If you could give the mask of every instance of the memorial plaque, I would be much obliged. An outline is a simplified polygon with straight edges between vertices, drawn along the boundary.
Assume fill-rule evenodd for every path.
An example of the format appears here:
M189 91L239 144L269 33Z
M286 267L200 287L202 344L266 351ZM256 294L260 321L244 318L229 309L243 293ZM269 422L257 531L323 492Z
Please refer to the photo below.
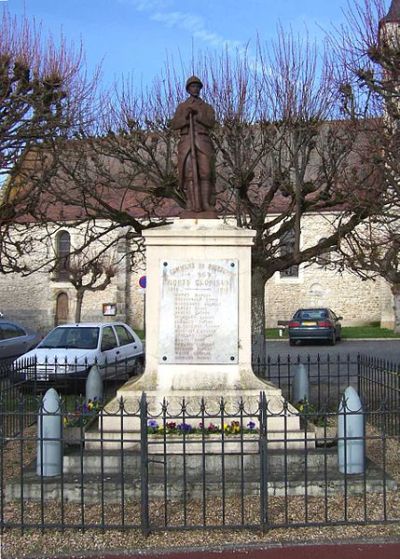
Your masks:
M178 260L161 262L160 342L160 363L208 363L220 364L237 363L238 359L238 261L225 259L205 260Z

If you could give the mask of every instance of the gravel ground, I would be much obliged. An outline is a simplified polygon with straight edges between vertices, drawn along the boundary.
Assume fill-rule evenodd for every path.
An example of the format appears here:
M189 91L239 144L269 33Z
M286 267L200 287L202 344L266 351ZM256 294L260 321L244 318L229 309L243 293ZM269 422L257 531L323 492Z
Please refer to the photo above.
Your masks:
M157 501L151 503L151 518L159 521L160 531L150 534L146 539L137 528L124 531L109 529L91 529L84 532L77 530L49 530L43 533L39 529L25 531L6 529L2 538L2 558L17 559L76 553L91 551L95 552L160 549L194 546L215 546L229 544L263 544L283 542L326 541L400 537L400 522L373 526L364 526L355 523L364 521L365 506L368 520L379 522L383 517L383 498L381 494L373 493L364 496L352 496L347 499L347 525L338 526L270 529L264 534L259 530L212 529L163 531L163 504ZM305 521L305 497L299 496L286 499L279 497L270 497L268 503L269 519L275 524L286 521L291 524ZM307 523L324 521L326 513L331 523L344 521L345 502L342 494L326 498L308 498ZM391 438L386 445L386 469L399 484L399 490L386 493L386 514L389 519L400 519L400 444ZM14 476L22 457L25 465L31 462L35 454L35 426L25 433L27 438L32 437L30 441L24 441L23 454L17 441L8 443L3 465L4 479L9 479ZM207 525L221 525L221 510L226 510L225 523L240 523L243 518L240 499L232 497L226 499L224 505L220 499L214 497L207 505ZM106 504L103 512L98 504L85 507L85 521L99 526L102 511L106 523L120 522L121 516L120 506ZM186 526L194 526L203 524L203 503L194 501L187 503ZM259 517L259 497L245 497L244 521L256 524ZM368 440L367 453L369 458L382 466L382 439ZM169 526L180 526L183 520L181 503L169 502ZM61 522L60 511L58 504L50 501L46 505L43 513L46 522ZM75 502L64 506L64 521L79 522L81 511ZM24 505L24 519L37 521L41 513L39 504L27 501ZM21 519L21 507L19 503L7 503L5 507L4 516L7 521ZM125 510L125 521L139 523L140 511L137 503L128 503ZM374 429L369 428L368 435L378 435Z

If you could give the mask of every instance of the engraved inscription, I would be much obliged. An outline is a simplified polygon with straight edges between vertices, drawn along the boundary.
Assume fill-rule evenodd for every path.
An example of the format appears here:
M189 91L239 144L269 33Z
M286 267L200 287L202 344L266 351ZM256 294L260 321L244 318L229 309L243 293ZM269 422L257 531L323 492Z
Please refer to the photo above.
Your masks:
M160 360L165 363L237 363L238 339L238 260L209 260L205 261L189 260L175 260L161 263L160 341Z

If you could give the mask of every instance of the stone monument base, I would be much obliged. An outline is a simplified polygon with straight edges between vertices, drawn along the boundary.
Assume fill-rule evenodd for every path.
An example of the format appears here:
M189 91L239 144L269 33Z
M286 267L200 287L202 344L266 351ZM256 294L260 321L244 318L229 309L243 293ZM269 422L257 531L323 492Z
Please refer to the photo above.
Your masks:
M305 442L297 410L283 399L281 390L255 376L251 366L251 249L255 232L234 226L217 219L193 218L180 219L169 225L145 231L147 277L146 298L146 367L143 376L131 380L118 390L116 398L108 404L101 419L102 441L93 431L87 434L85 444L94 448L100 444L104 447L129 446L140 431L139 402L145 392L148 405L147 420L181 423L202 423L214 421L221 428L233 421L242 421L243 434L247 423L251 421L258 430L260 422L259 402L261 393L265 393L267 405L264 411L264 426L268 437L282 447L304 446ZM119 408L123 401L123 411Z
M279 448L300 449L315 446L315 433L310 430L306 433L301 429L298 411L282 397L281 390L269 383L257 378L253 373L242 371L241 378L242 383L234 387L222 389L182 390L176 389L165 392L150 386L143 376L129 381L117 391L116 397L106 406L97 427L85 433L85 448L95 450L101 448L116 450L120 448L134 450L139 448L138 438L141 428L139 409L142 396L145 392L148 407L147 422L155 421L160 425L171 422L178 424L185 423L197 428L201 423L207 427L211 423L221 426L237 420L246 430L251 421L254 425L254 434L243 435L247 452L259 452L260 406L261 394L265 393L266 405L266 418L264 419L269 448ZM169 452L177 453L182 452L182 444L172 442L178 437L171 435L167 435ZM224 449L225 453L238 453L237 445L231 444L235 440L228 437ZM150 453L160 453L158 446L163 446L163 441L154 437L149 448ZM187 446L185 453L197 453L194 439L197 435L188 435L191 439L191 444ZM207 447L218 453L218 445L214 444ZM244 378L248 381L247 385L243 384Z

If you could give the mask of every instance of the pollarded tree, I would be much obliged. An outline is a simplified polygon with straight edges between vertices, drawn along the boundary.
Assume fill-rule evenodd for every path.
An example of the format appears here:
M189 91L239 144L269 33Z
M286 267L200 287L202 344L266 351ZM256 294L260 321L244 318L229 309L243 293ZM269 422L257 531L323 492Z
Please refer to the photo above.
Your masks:
M12 16L4 9L0 25L0 229L1 272L5 261L12 265L13 258L9 249L13 243L9 227L17 222L27 221L37 208L41 193L41 189L35 189L32 184L27 189L25 179L34 172L32 165L28 174L26 157L28 153L31 162L33 153L39 155L44 146L55 137L71 137L74 132L91 118L90 103L95 90L97 75L88 81L84 72L81 49L77 50L67 46L62 36L58 44L43 35L41 27L25 18L19 19ZM21 169L24 165L26 175L21 177ZM21 237L18 251L23 252Z
M340 58L343 72L337 75L336 80L344 95L346 112L355 117L362 115L366 104L378 106L381 114L380 152L382 180L387 187L381 214L370 220L362 227L358 228L342 243L338 254L333 253L333 259L340 268L346 268L363 279L381 277L389 283L394 298L395 330L400 332L400 268L398 259L399 241L400 177L399 151L400 141L400 0L392 0L388 11L388 3L381 0L360 0L350 5L347 11L346 24L330 35L330 42L334 56Z
M342 98L339 90L333 87L334 63L327 55L318 61L316 48L304 40L285 35L281 29L277 42L269 52L260 52L260 62L253 75L249 66L232 70L228 84L221 79L216 80L236 95L227 96L222 94L217 98L225 101L216 138L220 153L219 177L225 192L223 206L226 214L236 215L239 224L256 230L255 244L252 251L252 317L254 358L264 359L265 317L264 296L266 283L276 272L281 273L308 261L339 243L353 228L370 214L380 211L382 183L379 174L380 159L375 157L380 148L381 121L374 119L355 119L340 112ZM309 216L326 214L327 232L323 239L317 238L307 244L302 243L301 235Z
M110 255L104 254L98 254L92 250L88 252L82 252L71 256L68 268L68 279L75 289L76 293L75 322L78 323L81 321L81 316L83 300L86 292L92 292L103 291L109 286L117 271L117 264Z
M81 48L77 52L67 47L62 36L58 47L50 38L43 38L41 27L26 19L12 18L7 11L3 11L0 27L1 40L0 47L0 142L1 176L17 170L22 154L41 144L46 140L61 134L70 133L80 122L87 107L84 102L89 96L89 92L94 85L93 81L87 82L83 69Z
M386 206L384 214L368 221L357 228L342 241L337 251L331 253L331 264L336 265L338 269L345 269L351 271L363 280L381 277L389 284L393 297L394 323L394 331L400 333L400 231L399 208L392 205L391 209Z
M213 133L217 152L217 209L221 215L257 232L252 253L252 306L254 358L264 359L264 337L265 319L264 296L265 284L274 274L307 261L333 247L359 223L381 209L382 182L379 172L383 157L377 157L380 149L381 120L374 118L359 119L340 111L343 91L335 86L335 63L327 55L318 60L316 49L308 41L285 36L282 29L272 51L259 47L257 59L251 60L242 53L235 58L224 53L220 58L200 58L195 71L205 82L204 98L215 107L218 123ZM105 112L98 128L80 130L80 137L72 142L54 141L50 157L57 163L57 176L45 177L46 194L66 208L81 208L83 218L111 220L113 227L128 227L135 234L179 214L185 200L185 193L180 190L176 165L176 136L170 126L170 120L179 101L185 96L183 91L184 77L178 78L170 67L167 73L151 90L137 93L126 88L117 101L103 103ZM308 215L327 214L328 234L306 246L301 242L301 232ZM45 175L36 172L37 181Z
M399 31L400 17L400 0L391 0L389 11L387 7L389 2L385 0L354 0L348 7L345 13L346 19L345 23L328 34L329 44L333 58L339 61L335 75L335 83L342 93L344 102L344 108L348 116L354 119L365 117L367 112L372 106L381 118L381 156L384 163L382 169L386 183L391 189L392 196L400 197L400 171L399 162L400 132L399 128L400 116L400 35Z

